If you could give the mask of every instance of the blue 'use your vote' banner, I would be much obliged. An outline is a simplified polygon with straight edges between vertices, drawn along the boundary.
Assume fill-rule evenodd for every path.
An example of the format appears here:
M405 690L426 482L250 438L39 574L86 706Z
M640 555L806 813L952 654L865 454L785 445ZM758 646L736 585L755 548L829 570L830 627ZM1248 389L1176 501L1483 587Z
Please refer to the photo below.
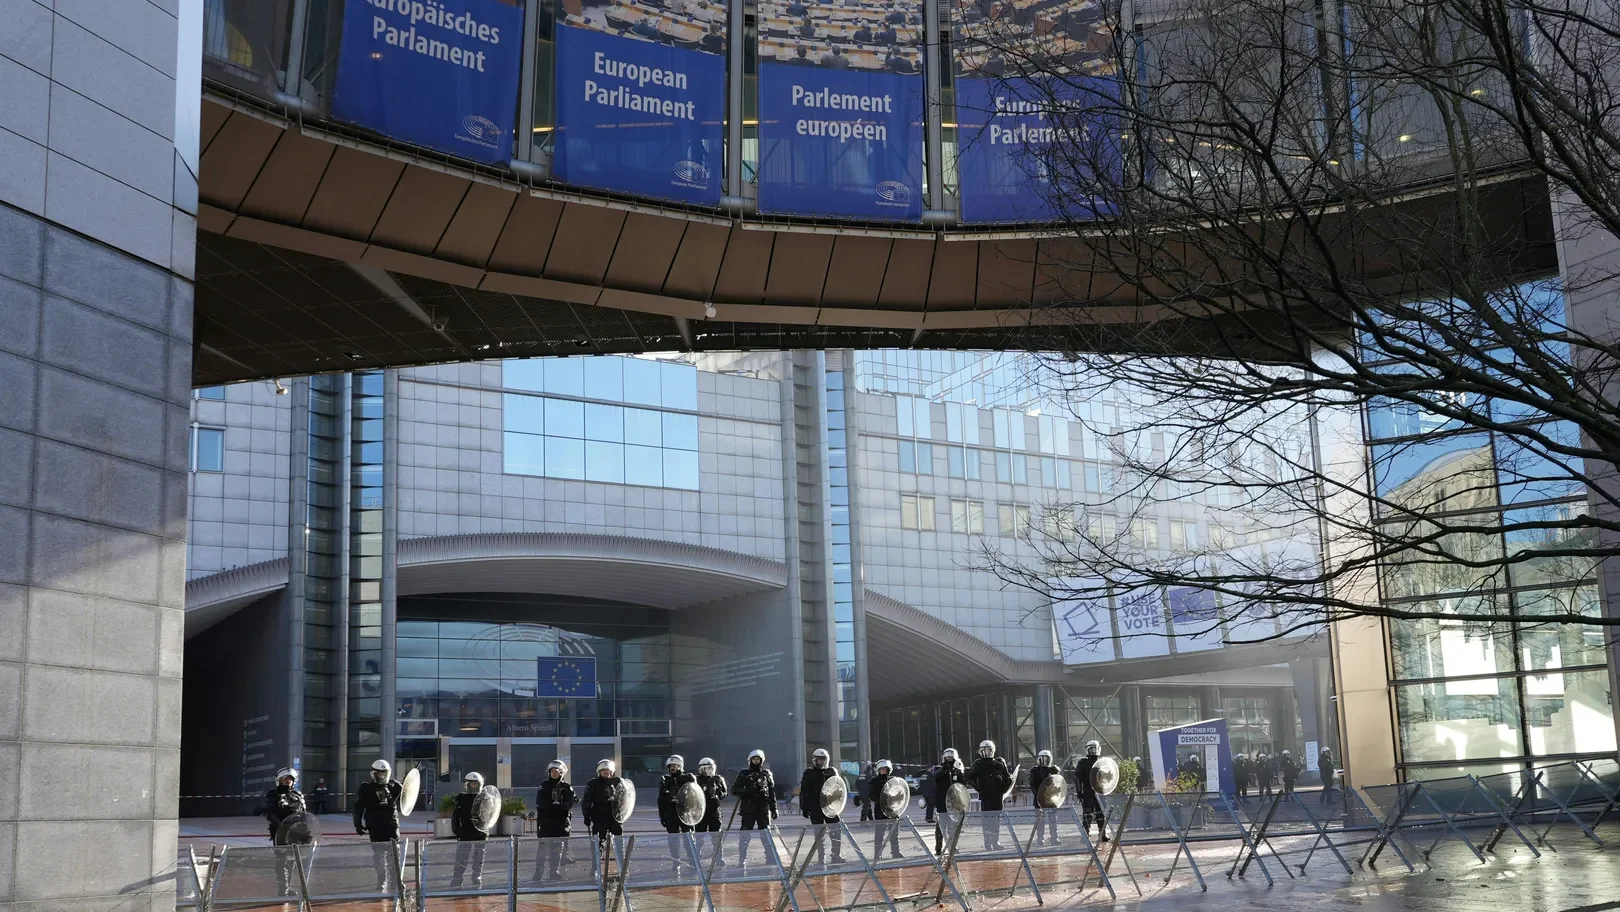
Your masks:
M503 163L511 159L523 46L523 11L498 0L346 0L338 73L332 116L404 141L478 161Z
M584 7L582 14L569 14L557 34L557 119L553 169L556 177L567 183L706 205L718 205L723 172L723 136L725 101L725 4L676 0L655 4L626 0Z

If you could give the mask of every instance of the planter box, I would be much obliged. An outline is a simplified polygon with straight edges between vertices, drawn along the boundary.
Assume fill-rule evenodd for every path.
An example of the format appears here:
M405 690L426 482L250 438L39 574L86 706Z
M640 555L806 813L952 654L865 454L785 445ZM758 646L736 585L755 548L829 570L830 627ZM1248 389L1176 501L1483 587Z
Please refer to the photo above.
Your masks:
M498 821L496 835L507 836L520 836L524 834L525 824L525 818L521 816L502 816Z
M453 837L452 822L451 818L447 817L439 817L434 820L433 835L436 838L449 838Z

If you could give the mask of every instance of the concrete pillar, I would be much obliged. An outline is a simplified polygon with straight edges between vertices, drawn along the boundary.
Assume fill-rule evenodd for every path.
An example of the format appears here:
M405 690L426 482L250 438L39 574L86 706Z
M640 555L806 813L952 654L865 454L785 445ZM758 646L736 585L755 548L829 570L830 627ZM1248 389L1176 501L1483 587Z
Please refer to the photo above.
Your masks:
M1057 757L1057 735L1054 719L1054 706L1055 700L1054 687L1050 685L1037 685L1034 690L1033 716L1035 744L1037 752L1041 750L1052 750Z
M1124 756L1147 756L1147 740L1142 702L1141 688L1136 685L1127 685L1120 688L1119 693L1122 742L1120 749Z
M0 39L0 574L0 910L172 910L177 834L187 483L202 2L53 4L8 3Z

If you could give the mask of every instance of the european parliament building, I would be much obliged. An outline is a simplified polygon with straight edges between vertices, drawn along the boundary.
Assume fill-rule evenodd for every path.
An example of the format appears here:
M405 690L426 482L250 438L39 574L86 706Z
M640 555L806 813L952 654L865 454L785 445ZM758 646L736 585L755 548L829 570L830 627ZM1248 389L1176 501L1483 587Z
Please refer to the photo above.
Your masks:
M201 388L193 403L182 797L252 793L294 759L308 780L355 785L379 756L453 783L473 769L519 790L538 786L549 760L617 758L634 778L651 783L671 751L737 768L755 747L789 770L823 745L840 761L932 762L944 746L967 750L989 737L1026 766L1041 748L1068 759L1094 738L1112 755L1145 755L1148 731L1220 715L1230 721L1235 750L1277 752L1338 743L1326 637L1211 648L1143 639L1067 648L1049 602L1005 583L976 559L986 544L1035 562L1030 532L1049 512L1107 496L1117 465L1098 429L1121 420L1112 400L1058 410L1023 393L1027 359L989 354L836 351L823 353L529 359L355 373ZM1164 507L1147 534L1159 549L1198 548L1209 540L1213 507L1199 499ZM185 813L232 813L239 801L184 797Z

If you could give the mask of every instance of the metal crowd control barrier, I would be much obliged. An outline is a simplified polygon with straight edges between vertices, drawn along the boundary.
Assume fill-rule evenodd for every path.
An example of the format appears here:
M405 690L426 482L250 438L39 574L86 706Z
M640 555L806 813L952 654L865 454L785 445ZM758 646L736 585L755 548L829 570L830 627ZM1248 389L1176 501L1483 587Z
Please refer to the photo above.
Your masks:
M176 899L175 909L202 909L205 893L201 877L198 871L198 861L193 848L189 847L177 855L175 871Z
M1015 826L1006 811L970 811L960 815L948 813L939 815L941 830L950 834L943 861L942 875L948 883L954 884L959 896L965 901L976 895L1017 895L1020 870L1038 904L1044 901ZM986 863L1014 860L1020 863L1005 883L995 879L1004 870Z
M1085 826L1080 809L1070 805L1059 809L1021 808L1007 813L1018 830L1028 834L1023 840L1024 856L1036 884L1042 888L1065 887L1075 884L1084 891L1092 873L1098 874L1100 887L1108 892L1110 899L1117 899L1111 880L1103 870L1102 862Z
M780 912L787 901L802 887L808 891L818 908L861 908L875 906L884 907L894 912L894 903L848 825L841 822L780 829L780 837L787 850L788 896L778 901L776 908ZM839 890L838 902L826 902L822 895L829 889ZM850 893L848 877L859 874L854 891Z
M596 837L523 838L515 836L486 842L422 841L417 849L416 888L420 911L432 908L432 900L505 896L507 910L515 910L519 896L587 892L596 894L601 905L603 869Z
M769 901L774 908L781 908L784 900L795 912L799 912L799 905L789 885L789 876L782 860L774 830L734 830L694 834L704 879L711 885L711 898L715 887L719 887L723 906L728 887L734 885L748 889L764 889L769 893L774 892Z
M692 833L642 834L613 837L613 847L617 876L607 908L609 912L618 912L622 905L624 912L635 912L634 903L637 894L676 889L695 891L698 909L714 912L714 906L709 891L709 883L699 859L697 847Z
M1610 813L1620 809L1620 764L1612 760L1573 761L1540 768L1541 784L1532 811L1552 813L1547 825L1537 837L1537 842L1551 847L1545 839L1560 819L1567 818L1577 826L1586 837L1601 847L1605 844L1595 831ZM1592 821L1589 825L1582 817L1583 812L1592 814Z
M203 908L209 910L294 904L303 909L319 902L387 900L395 911L404 908L403 872L410 844L397 842L336 844L312 846L273 846L231 847L221 850Z
M943 890L948 890L959 905L965 905L953 882L948 879L941 861L930 849L926 838L909 817L871 821L844 825L868 859L874 875L893 906L934 903ZM865 846L871 846L868 855Z

